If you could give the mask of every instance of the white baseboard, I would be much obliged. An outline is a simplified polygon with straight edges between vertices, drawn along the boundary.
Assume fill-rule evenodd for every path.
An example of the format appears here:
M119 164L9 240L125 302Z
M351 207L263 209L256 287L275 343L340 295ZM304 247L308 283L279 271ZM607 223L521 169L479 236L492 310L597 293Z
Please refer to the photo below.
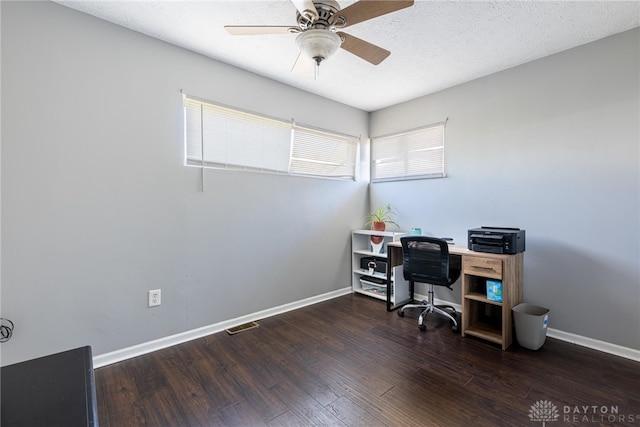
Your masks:
M99 368L111 364L166 348L215 333L220 332L232 327L255 321L324 301L352 293L351 287L346 287L338 290L254 313L203 327L187 331L111 352L99 355L93 357L93 362L94 368Z
M636 361L640 361L640 350L625 347L566 332L556 329L548 328L547 332L547 336L553 338L585 347ZM461 306L457 304L435 298L434 303L438 305L444 304L453 306L458 312L461 312ZM422 295L415 294L415 300L425 300L428 298Z
M352 293L352 287L347 287L335 291L250 314L233 319L176 334L130 347L99 355L93 357L94 368L98 368L169 347L225 330L232 327L255 321L324 301ZM640 361L640 351L601 341L549 328L546 336L636 361ZM457 312L461 312L461 305L435 298L434 303L454 306ZM428 298L416 293L415 300L425 300Z
M564 341L585 347L636 361L640 361L640 350L633 349L602 341L550 328L547 330L547 336Z

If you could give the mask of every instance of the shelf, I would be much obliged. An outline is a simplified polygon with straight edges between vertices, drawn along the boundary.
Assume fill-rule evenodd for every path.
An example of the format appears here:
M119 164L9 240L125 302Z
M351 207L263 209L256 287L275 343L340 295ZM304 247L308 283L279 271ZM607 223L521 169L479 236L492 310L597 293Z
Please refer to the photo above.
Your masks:
M386 252L382 253L375 253L369 250L356 249L356 250L352 251L356 254L362 255L371 256L382 258L387 258L387 254Z
M371 236L372 235L388 237L397 237L402 236L407 234L404 232L379 231L371 230L354 230L353 232L354 234L367 235Z
M476 322L471 325L464 331L465 335L470 335L493 342L499 344L503 344L503 340L502 333L501 329L486 323Z
M467 299L481 302L495 305L499 306L503 306L501 302L493 301L488 299L485 294L480 293L476 292L470 292L463 296Z
M409 299L410 290L408 282L403 279L402 273L398 274L397 268L387 269L391 255L388 245L393 242L397 242L407 233L392 231L352 230L352 288L353 292L369 296L386 302L388 312L394 306L397 301ZM370 274L370 270L366 267L371 260L377 263L376 268L383 271L375 271ZM381 236L383 241L374 245L371 241L371 236ZM363 264L363 258L373 258ZM382 252L373 252L372 247ZM385 264L384 268L381 264Z
M372 273L374 274L369 274L368 270L359 269L355 269L354 272L355 273L360 275L365 276L373 277L386 280L388 278L387 277L386 273L376 272ZM393 275L391 278L392 282L393 280Z
M357 293L358 293L372 297L382 300L387 300L387 296L386 294L382 294L371 292L361 289L354 288L353 291Z

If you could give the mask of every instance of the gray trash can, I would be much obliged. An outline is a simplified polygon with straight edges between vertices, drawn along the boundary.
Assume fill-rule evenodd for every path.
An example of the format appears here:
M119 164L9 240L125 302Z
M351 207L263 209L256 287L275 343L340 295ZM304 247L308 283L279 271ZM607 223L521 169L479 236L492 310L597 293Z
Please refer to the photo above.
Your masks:
M531 304L522 303L512 308L514 318L516 339L520 346L532 350L538 350L545 342L548 323L548 317L549 309Z

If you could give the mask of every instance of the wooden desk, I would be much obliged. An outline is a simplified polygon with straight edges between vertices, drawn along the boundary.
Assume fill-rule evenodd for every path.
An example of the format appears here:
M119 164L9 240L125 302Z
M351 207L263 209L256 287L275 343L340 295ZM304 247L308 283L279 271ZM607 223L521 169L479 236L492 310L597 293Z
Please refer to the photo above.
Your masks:
M2 427L43 426L51 427L88 426L98 427L98 420L91 347L87 346L3 367L0 371L1 391L1 404L0 423Z
M460 257L461 265L462 302L461 325L461 336L470 335L501 345L503 350L509 347L513 341L512 324L512 308L522 302L523 265L524 253L512 254L498 254L475 252L462 245L449 245L450 256ZM496 302L488 299L486 293L486 279L502 280L502 302ZM389 272L393 266L402 265L402 248L400 242L393 242L388 244ZM408 300L391 305L388 298L386 310L390 311L413 301L413 294ZM388 296L391 291L390 284L390 273L387 279Z

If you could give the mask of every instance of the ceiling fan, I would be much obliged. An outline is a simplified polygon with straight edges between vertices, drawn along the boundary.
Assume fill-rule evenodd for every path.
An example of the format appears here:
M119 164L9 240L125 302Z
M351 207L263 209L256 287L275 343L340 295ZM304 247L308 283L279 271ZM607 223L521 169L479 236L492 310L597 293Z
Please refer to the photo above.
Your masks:
M231 35L297 34L296 40L300 53L293 68L295 71L300 62L300 57L304 55L314 60L317 67L325 60L337 51L339 47L375 65L379 64L390 55L389 51L380 47L339 30L358 23L414 5L414 0L361 0L341 10L337 0L291 0L298 12L296 14L297 26L224 26Z

